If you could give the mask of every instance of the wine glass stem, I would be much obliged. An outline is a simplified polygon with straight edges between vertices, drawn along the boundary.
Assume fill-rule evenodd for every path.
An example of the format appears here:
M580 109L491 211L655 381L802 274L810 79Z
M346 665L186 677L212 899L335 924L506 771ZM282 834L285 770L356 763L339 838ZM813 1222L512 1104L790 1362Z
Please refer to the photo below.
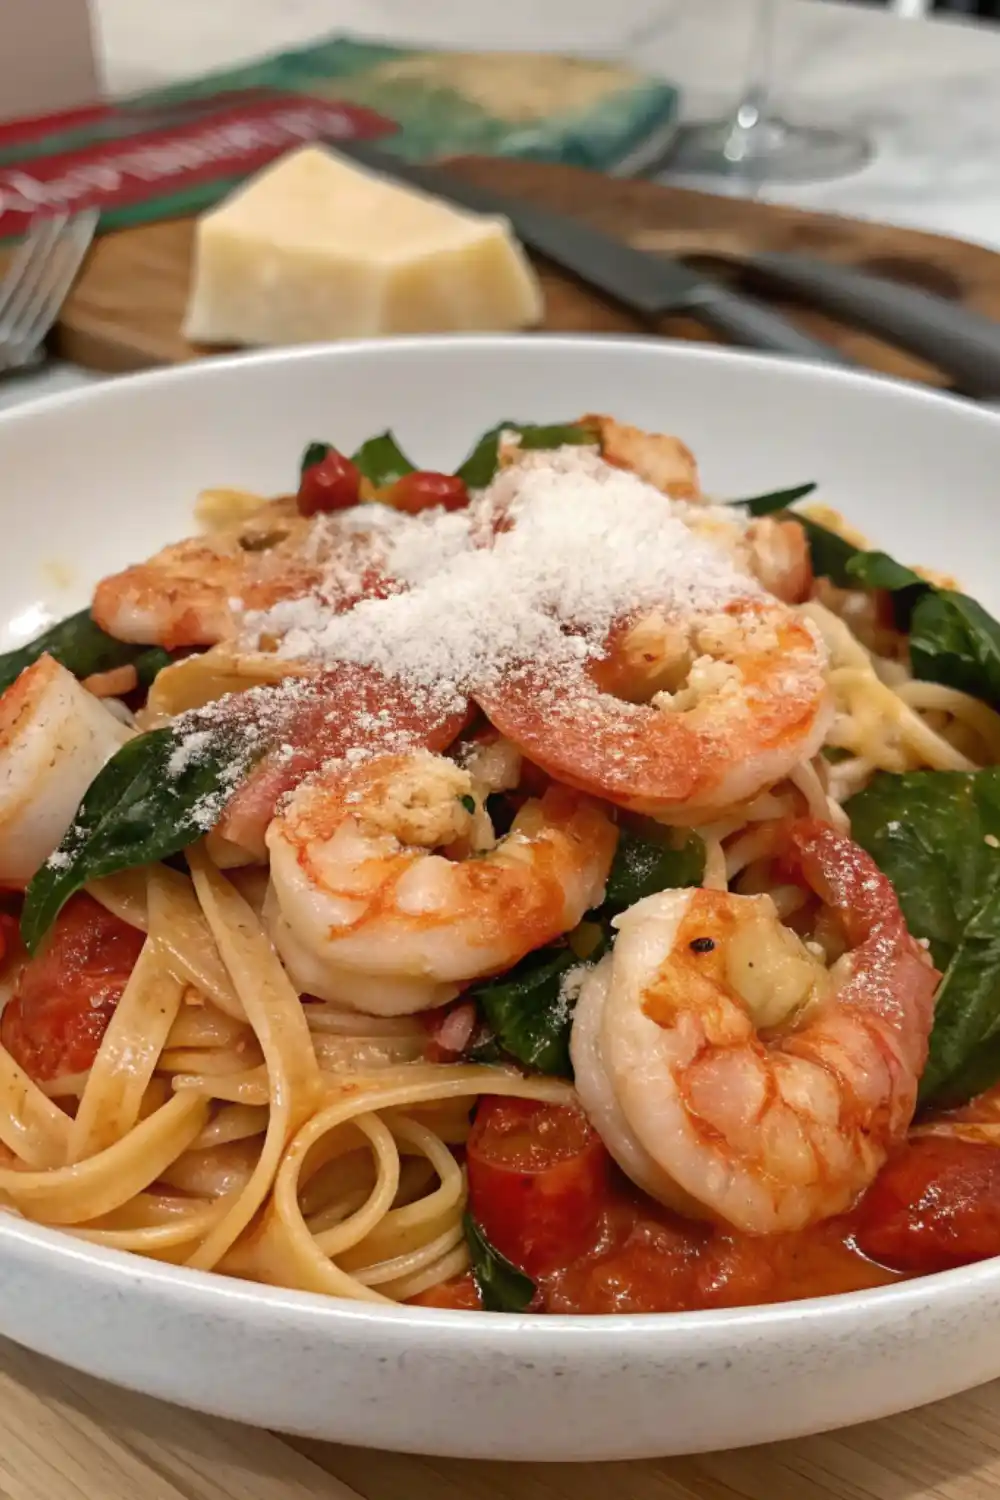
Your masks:
M766 118L773 84L775 46L777 23L777 0L759 0L756 22L752 33L747 85L737 111L735 125L742 132L750 131Z

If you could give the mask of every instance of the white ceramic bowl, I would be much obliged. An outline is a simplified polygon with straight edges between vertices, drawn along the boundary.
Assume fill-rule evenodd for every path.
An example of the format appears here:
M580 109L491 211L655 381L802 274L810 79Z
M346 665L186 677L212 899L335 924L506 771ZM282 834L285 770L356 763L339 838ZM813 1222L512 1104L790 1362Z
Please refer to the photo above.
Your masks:
M446 1455L522 1459L597 1460L695 1451L789 1437L890 1414L1000 1375L1000 1260L876 1291L748 1310L606 1318L511 1316L368 1307L242 1283L90 1247L61 1233L0 1216L0 1333L83 1370L210 1413L337 1441ZM698 455L708 491L731 497L817 478L827 499L903 559L950 570L995 610L1000 600L994 573L1000 418L916 388L840 371L664 343L570 339L427 339L225 359L111 383L0 415L2 649L82 604L97 576L189 531L194 493L210 484L287 491L306 440L327 437L347 447L389 424L424 463L452 466L479 432L499 419L555 420L594 410L681 434Z

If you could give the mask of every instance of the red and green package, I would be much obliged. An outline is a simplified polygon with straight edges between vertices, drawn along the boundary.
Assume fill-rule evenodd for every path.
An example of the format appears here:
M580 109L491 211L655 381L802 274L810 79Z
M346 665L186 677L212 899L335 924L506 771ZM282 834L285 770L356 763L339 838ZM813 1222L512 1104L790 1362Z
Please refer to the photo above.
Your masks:
M560 161L620 174L637 172L663 154L674 129L678 98L673 86L614 63L541 54L462 53L398 47L338 37L314 45L108 105L0 125L0 239L19 235L33 214L98 205L104 230L201 212L270 160L307 141L379 138L385 147L413 160L476 153Z

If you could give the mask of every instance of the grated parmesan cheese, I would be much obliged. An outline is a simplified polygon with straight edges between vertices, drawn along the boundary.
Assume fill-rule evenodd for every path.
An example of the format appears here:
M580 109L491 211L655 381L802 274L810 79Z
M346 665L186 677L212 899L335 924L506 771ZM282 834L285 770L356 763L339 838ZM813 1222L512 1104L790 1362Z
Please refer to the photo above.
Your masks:
M324 602L325 590L244 616L245 639L273 638L285 658L318 662L344 661L372 667L455 703L526 663L541 666L549 676L579 672L580 664L604 651L610 629L630 614L652 608L685 618L715 612L734 599L759 595L759 587L737 568L732 556L686 524L683 508L634 474L605 463L593 449L568 447L548 453L531 453L503 471L465 512L435 511L384 526L386 571L397 587L387 598L366 598L344 613Z

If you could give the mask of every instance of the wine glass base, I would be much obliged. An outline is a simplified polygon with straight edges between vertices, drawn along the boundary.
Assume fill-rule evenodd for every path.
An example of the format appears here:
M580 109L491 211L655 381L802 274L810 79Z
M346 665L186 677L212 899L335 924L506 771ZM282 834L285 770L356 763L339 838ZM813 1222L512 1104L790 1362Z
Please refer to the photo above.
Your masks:
M663 170L669 175L723 176L755 182L808 182L835 178L859 170L872 158L872 145L864 136L846 130L791 124L777 117L764 117L747 127L732 119L681 126Z

